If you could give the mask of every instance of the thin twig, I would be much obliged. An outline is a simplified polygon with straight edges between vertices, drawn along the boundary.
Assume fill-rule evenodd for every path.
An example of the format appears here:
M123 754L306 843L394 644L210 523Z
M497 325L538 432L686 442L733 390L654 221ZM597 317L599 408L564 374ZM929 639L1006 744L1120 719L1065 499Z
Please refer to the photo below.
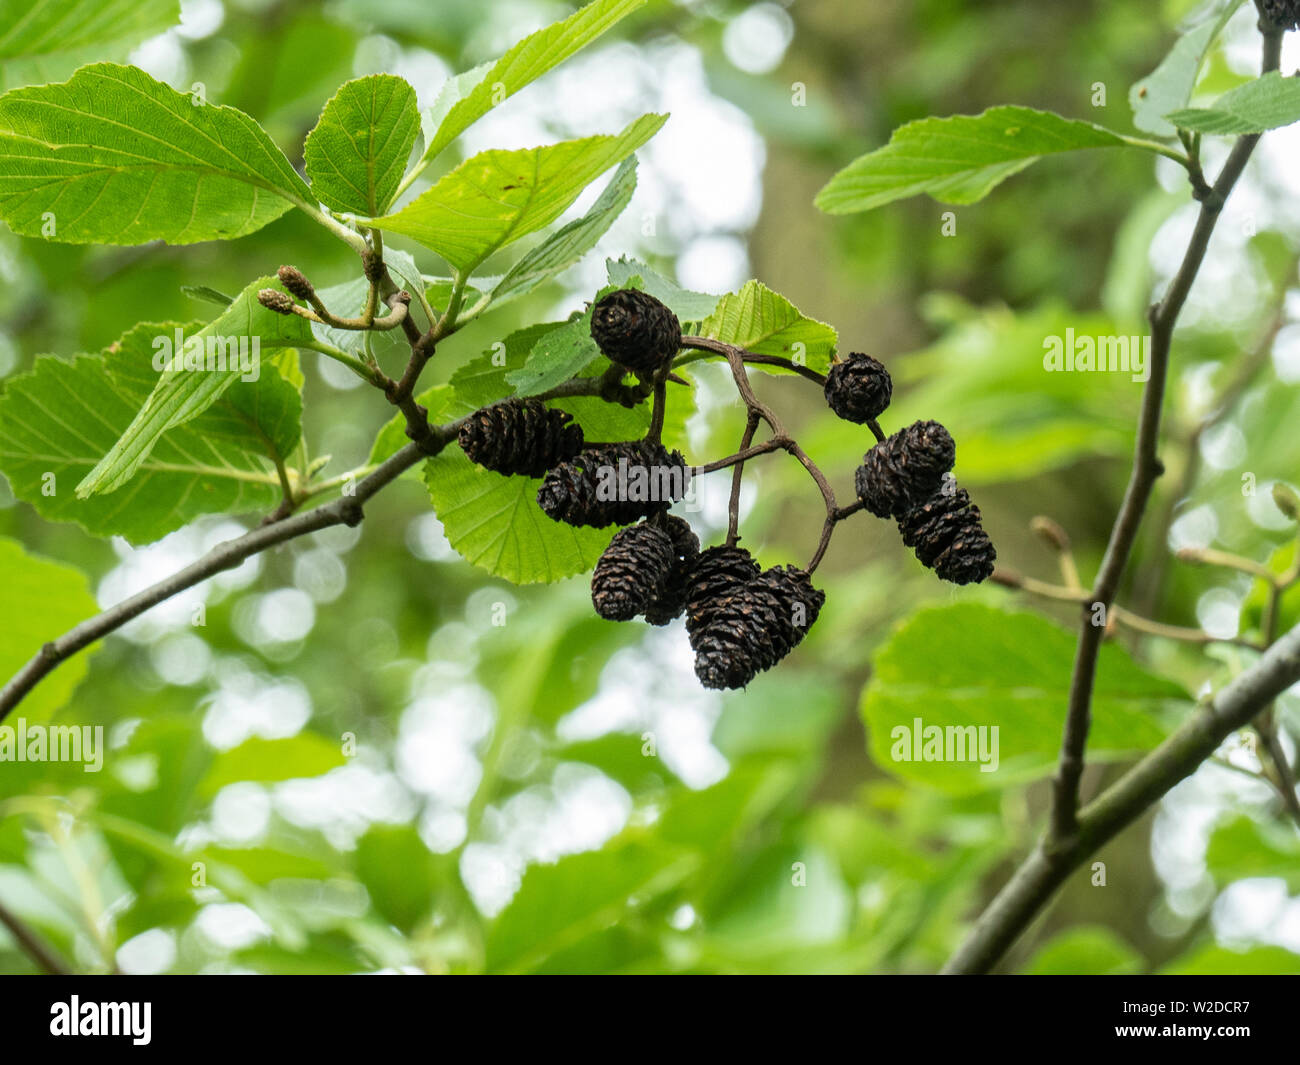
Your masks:
M1182 263L1162 300L1151 309L1152 340L1151 371L1143 396L1133 466L1125 496L1113 526L1090 601L1108 608L1114 601L1156 479L1163 469L1158 456L1161 417L1174 328L1205 258L1209 242L1226 203L1261 137L1252 134L1238 138L1210 194L1202 199L1199 217ZM1086 605L1082 614L1059 763L1053 786L1049 839L1053 847L1068 847L1076 829L1080 784L1091 717L1091 701L1103 628L1093 623L1093 610ZM1281 31L1265 30L1263 71L1277 70L1280 62Z
M71 975L72 971L42 937L0 902L0 924L4 925L22 950L48 975Z
M728 506L728 529L725 543L729 547L734 546L738 539L739 508L744 466L747 456L738 459L734 464L733 474ZM760 414L751 408L748 412L746 427L742 436L738 454L744 456L746 451L753 450L750 446L760 422Z
M1300 679L1300 629L1297 625L1212 699L1203 704L1168 738L1078 814L1076 829L1062 846L1042 839L976 922L970 933L942 970L946 974L985 973L993 968L1054 892L1090 855L1141 816L1174 786L1197 770L1233 732L1245 727L1261 709Z

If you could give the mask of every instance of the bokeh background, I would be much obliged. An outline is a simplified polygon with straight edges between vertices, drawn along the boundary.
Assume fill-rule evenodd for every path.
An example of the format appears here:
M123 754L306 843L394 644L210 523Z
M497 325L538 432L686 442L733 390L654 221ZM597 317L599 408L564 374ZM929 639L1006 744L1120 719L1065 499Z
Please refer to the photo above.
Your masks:
M608 624L591 615L586 578L517 589L471 568L452 551L418 481L407 480L369 504L365 523L290 543L152 612L103 644L59 722L105 725L112 747L102 774L62 765L0 765L0 898L84 971L932 972L1034 839L1045 808L1042 783L955 796L904 780L870 758L859 704L877 646L924 604L975 600L1073 621L1069 611L994 588L952 590L920 567L885 525L862 519L841 527L818 574L828 607L794 657L741 694L707 693L696 684L683 630ZM1042 338L1062 332L1143 334L1144 307L1176 266L1195 214L1179 171L1140 153L1095 153L1040 163L943 228L941 205L919 198L860 216L826 217L811 202L829 175L912 119L1020 102L1132 131L1128 87L1158 64L1196 4L813 0L658 2L478 123L439 161L615 129L645 110L672 111L668 126L642 152L633 204L585 263L446 342L428 371L435 382L521 325L567 317L604 283L604 256L634 255L693 290L727 292L754 276L891 367L898 387L889 425L935 416L959 440L959 477L975 494L1004 564L1052 580L1056 561L1028 527L1042 513L1069 529L1086 580L1094 571L1125 481L1141 387L1124 378L1043 374ZM1295 535L1268 495L1270 481L1298 478L1300 335L1297 134L1270 134L1227 213L1178 337L1163 477L1122 601L1162 620L1230 636L1258 621L1246 580L1172 562L1173 548L1212 545L1262 559ZM1081 870L1002 966L1029 972L1300 971L1300 844L1244 749L1200 771L1103 852L1108 884ZM322 106L344 79L381 70L407 77L427 106L447 76L478 64L570 8L535 0L337 0L327 3L185 0L180 27L140 45L130 60L176 87L253 114L295 162ZM351 256L310 222L292 215L232 244L92 250L0 234L0 378L25 371L38 354L98 351L140 320L185 320L211 312L181 291L188 284L232 291L290 261L324 285L350 277ZM257 520L209 519L139 549L43 521L0 482L0 533L88 572L101 606L145 586ZM793 462L753 462L742 501L745 541L766 564L807 559L821 527L820 499ZM389 410L340 367L304 357L307 439L336 473L362 463ZM847 499L863 434L829 415L817 390L789 377L760 382ZM1117 635L1150 668L1196 693L1242 667L1247 652L1133 640ZM699 463L731 451L741 426L722 377L701 370L689 458ZM1258 61L1251 16L1233 20L1200 90L1209 96L1247 79ZM725 527L725 483L707 483L694 522L707 543ZM32 962L0 931L0 971L30 972ZM1286 698L1279 713L1292 754L1300 700ZM1229 410L1218 399L1243 363L1253 371ZM265 759L254 741L294 739ZM1090 792L1119 769L1089 771Z

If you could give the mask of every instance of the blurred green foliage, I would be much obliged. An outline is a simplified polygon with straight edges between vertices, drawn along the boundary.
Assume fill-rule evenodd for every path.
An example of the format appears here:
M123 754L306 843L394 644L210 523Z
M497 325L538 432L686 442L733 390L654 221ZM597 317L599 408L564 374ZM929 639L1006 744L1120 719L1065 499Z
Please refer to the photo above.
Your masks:
M286 544L63 667L20 711L32 721L61 704L56 722L104 727L109 756L98 775L75 763L0 762L0 899L81 970L333 973L405 968L437 972L911 972L936 970L1037 832L1050 768L1064 700L1073 608L1018 601L1000 588L949 590L919 567L885 524L842 526L818 575L829 602L797 655L742 693L703 697L674 649L685 638L595 619L583 578L518 588L473 568L453 553L414 474L369 504L365 524ZM834 220L813 210L812 197L834 172L911 120L1015 102L1133 132L1127 89L1157 67L1192 2L1143 5L801 0L768 12L793 33L772 70L742 70L727 35L753 5L727 0L690 5L661 0L636 13L596 55L611 66L672 45L697 55L709 89L764 138L763 211L743 236L751 275L838 334L840 347L886 359L898 386L888 425L934 416L958 439L958 474L976 493L1003 563L1053 581L1056 561L1027 528L1046 512L1070 530L1085 582L1096 567L1124 485L1141 387L1124 376L1043 373L1044 336L1143 332L1142 312L1168 268L1149 254L1186 210L1186 191L1140 152L1107 151L1045 161L958 215L953 236L928 198ZM1285 568L1296 530L1269 508L1268 482L1296 477L1295 386L1265 357L1205 456L1193 434L1295 286L1300 233L1283 212L1258 209L1255 238L1215 244L1224 266L1204 288L1225 290L1179 332L1164 479L1123 600L1170 624L1198 625L1217 594L1251 634L1263 621L1241 578L1170 562L1169 527L1186 518L1215 545ZM1103 849L1105 887L1085 867L1003 965L1012 973L1300 972L1300 956L1271 942L1215 935L1214 904L1237 884L1279 879L1296 892L1295 826L1273 823L1267 789L1210 766L1195 781L1212 826L1176 885L1156 873L1150 819ZM293 161L338 85L363 73L431 71L437 76L471 68L568 9L551 3L412 2L203 2L190 10L220 23L167 41L170 81L251 113ZM233 243L102 249L0 235L0 371L13 377L44 353L98 352L141 321L186 321L214 313L187 285L233 294L290 261L323 285L353 282L351 253L295 211ZM6 676L44 640L91 612L79 570L107 604L237 531L215 518L143 550L51 522L5 493L0 511L0 658ZM1120 635L1096 712L1102 745L1118 759L1153 745L1205 684L1226 680L1250 655ZM516 332L582 309L573 274L547 281L439 347L424 402L450 416L456 400L446 382L476 380L488 400L541 334ZM303 351L305 447L337 473L390 453L403 439L387 408ZM954 766L889 762L888 723L959 706L965 720L1001 725L1017 773L975 790L937 778ZM750 466L759 490L744 522L745 542L765 564L806 559L823 519L803 471L770 457ZM844 490L867 441L792 377L755 375L760 389ZM698 367L701 416L680 400L668 428L695 462L731 451L744 421L709 365ZM667 219L626 252L669 276L690 242ZM508 549L500 543L444 512L446 536L466 553ZM1210 97L1244 79L1218 50L1202 83ZM580 571L600 550L599 536L575 545L549 577ZM33 962L0 932L0 971L30 972ZM447 477L475 475L460 454L446 453ZM1300 714L1284 699L1280 717L1300 736ZM579 421L611 416L574 401ZM567 115L542 124L570 137ZM1090 790L1117 770L1094 768Z

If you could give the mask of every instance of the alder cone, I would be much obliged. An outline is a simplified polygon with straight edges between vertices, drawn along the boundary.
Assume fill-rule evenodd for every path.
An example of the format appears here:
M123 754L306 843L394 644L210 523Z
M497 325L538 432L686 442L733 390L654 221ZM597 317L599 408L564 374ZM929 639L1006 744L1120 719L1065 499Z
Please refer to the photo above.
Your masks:
M671 360L680 348L682 334L679 320L667 306L650 294L634 289L622 289L608 294L597 302L593 308L591 320L591 335L602 352L610 359L642 377L651 377Z
M593 605L598 615L611 621L627 621L644 611L651 602L662 593L672 574L677 558L677 549L672 537L665 529L654 525L640 524L622 530L615 535L598 562L593 573L591 591Z
M488 469L503 474L540 478L561 461L574 457L584 446L583 432L567 412L548 408L538 400L511 400L476 410L460 429L458 438L460 446L471 460Z
M825 599L824 593L813 587L807 573L791 565L764 571L718 602L708 622L698 633L693 645L696 651L695 672L702 684L710 689L732 689L744 687L759 674L780 662L800 642L819 614Z
M943 580L960 585L982 582L993 573L996 551L982 526L980 509L971 502L968 492L949 480L925 502L912 508L898 524L905 545L914 549L917 558Z
M930 498L938 489L955 462L955 443L945 427L934 421L918 421L875 445L865 456L855 475L855 488L866 509L878 517L902 519L911 507Z
M673 563L668 579L660 592L647 603L644 612L645 619L650 625L665 626L683 614L686 605L688 581L699 554L699 540L688 522L675 516L668 516L662 527L672 541L674 554Z
M669 452L659 443L641 440L588 448L552 468L546 475L536 497L543 511L554 520L577 526L602 528L613 524L628 525L654 514L666 512L672 503L684 497L690 471L679 451Z
M883 364L869 355L851 352L846 360L834 363L829 370L824 388L827 403L836 415L842 419L859 424L864 424L878 417L888 407L892 397L892 379Z
M1265 21L1272 26L1284 30L1294 30L1300 27L1300 0L1258 0L1258 7Z
M688 577L686 589L686 625L692 647L696 649L696 637L709 623L719 603L757 577L761 569L747 550L738 546L718 545L706 549L696 560Z

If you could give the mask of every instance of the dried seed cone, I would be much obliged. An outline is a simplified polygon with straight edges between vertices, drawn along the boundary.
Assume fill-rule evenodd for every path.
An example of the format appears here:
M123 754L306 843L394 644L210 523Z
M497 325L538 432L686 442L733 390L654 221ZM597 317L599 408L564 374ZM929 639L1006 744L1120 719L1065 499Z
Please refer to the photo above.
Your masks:
M692 647L696 648L696 639L713 617L719 603L757 577L761 571L759 565L743 547L719 545L708 548L698 556L688 577L686 591L686 625Z
M538 400L512 400L480 409L470 416L459 432L459 444L470 459L488 469L502 474L541 478L555 465L577 455L584 443L583 432L567 412L547 408Z
M661 591L647 604L644 613L645 619L650 625L665 626L683 614L686 605L688 581L699 554L699 540L687 521L674 516L668 516L662 527L673 541L674 561L668 580Z
M824 392L829 406L838 417L860 425L878 417L889 405L892 395L892 379L883 364L865 353L850 353L846 360L834 363L828 372Z
M622 530L615 535L598 562L592 577L591 592L593 605L600 617L614 621L627 621L639 614L663 591L669 580L676 562L676 546L668 532L656 525L640 524Z
M537 495L538 503L548 516L571 525L601 528L614 524L627 525L654 514L662 513L684 496L689 477L689 470L680 452L669 453L661 444L640 440L585 449L569 460L559 463L547 473Z
M1262 16L1267 23L1277 28L1285 30L1294 30L1300 27L1300 0L1258 0L1258 6Z
M800 642L817 617L824 602L824 593L814 588L807 573L794 567L784 566L765 571L722 600L710 620L694 641L696 651L695 672L706 688L729 689L744 687L758 674L777 664Z
M671 360L680 348L682 334L679 320L667 306L650 294L634 289L622 289L608 294L594 305L591 320L591 334L601 351L612 361L620 364L643 377L649 377Z
M950 434L940 423L933 421L918 421L877 444L867 453L855 476L855 488L866 509L878 517L902 518L913 505L929 499L940 486L944 475L952 469L955 461L955 444Z
M968 492L949 480L924 503L911 509L898 524L905 545L914 549L917 558L943 580L960 585L982 582L992 574L997 553L981 524L980 509L971 502Z

